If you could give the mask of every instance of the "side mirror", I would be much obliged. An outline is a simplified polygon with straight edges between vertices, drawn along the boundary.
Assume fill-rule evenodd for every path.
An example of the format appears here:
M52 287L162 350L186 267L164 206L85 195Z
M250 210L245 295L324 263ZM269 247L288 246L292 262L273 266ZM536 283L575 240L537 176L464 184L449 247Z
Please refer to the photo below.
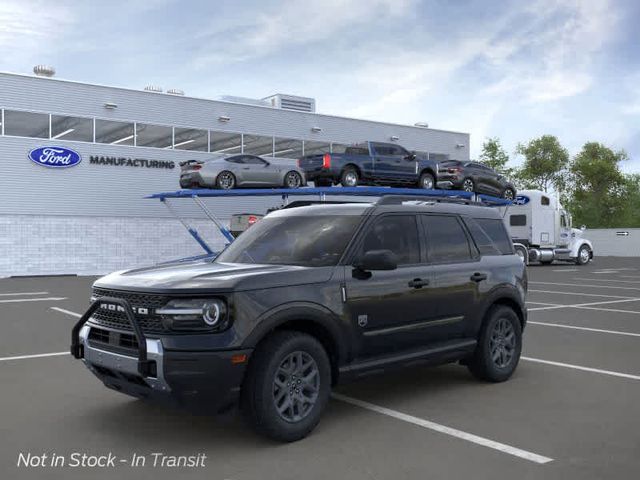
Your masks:
M412 161L416 159L416 154L413 152L411 152L411 153L405 156L405 159L409 161Z
M396 255L389 250L371 250L364 253L364 254L354 266L358 269L362 271L389 270L394 270L397 268L398 260Z

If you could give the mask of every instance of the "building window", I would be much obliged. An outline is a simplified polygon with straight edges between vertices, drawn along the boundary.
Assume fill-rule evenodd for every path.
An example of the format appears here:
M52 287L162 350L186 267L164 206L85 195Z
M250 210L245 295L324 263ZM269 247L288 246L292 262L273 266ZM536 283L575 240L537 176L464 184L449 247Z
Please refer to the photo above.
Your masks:
M49 138L49 115L39 113L5 110L4 113L4 135L38 138Z
M95 122L95 141L98 143L125 145L134 146L134 125L133 123L96 119Z
M303 143L301 140L281 138L276 137L274 140L274 150L273 157L296 159L303 157Z
M231 154L237 154L242 152L242 135L240 134L221 132L210 131L210 153Z
M206 152L208 151L208 132L204 130L181 128L176 127L174 131L174 148L181 150L188 150Z
M58 139L74 141L93 142L93 119L67 116L52 115L51 120L51 139Z
M173 144L173 131L172 127L148 124L136 123L136 146L143 147L166 148L171 148Z
M243 153L262 156L273 156L273 137L244 134L243 137Z
M331 146L329 142L305 141L304 144L304 155L312 155L328 153L331 151Z

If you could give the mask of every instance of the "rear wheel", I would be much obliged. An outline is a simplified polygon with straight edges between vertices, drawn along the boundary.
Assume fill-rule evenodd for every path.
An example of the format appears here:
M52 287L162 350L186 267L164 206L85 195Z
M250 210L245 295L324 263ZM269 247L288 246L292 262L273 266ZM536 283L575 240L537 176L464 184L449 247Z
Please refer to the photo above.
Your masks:
M422 189L426 189L430 190L435 188L435 181L434 176L430 173L425 172L421 175L419 180L418 187Z
M474 192L475 190L475 186L474 181L470 178L465 178L462 184L462 190L468 192Z
M500 382L508 380L515 370L519 361L522 345L521 325L518 317L512 308L502 305L497 305L490 309L482 326L476 350L468 363L468 367L472 374L482 380L493 382Z
M308 435L318 423L328 401L331 387L330 363L326 352L321 344L312 336L294 331L281 331L275 333L259 344L252 358L242 389L242 409L252 427L261 434L277 440L289 442L301 439Z
M234 188L236 184L236 178L234 174L228 171L223 171L218 174L216 181L216 186L221 189L225 190Z
M356 187L359 182L359 176L357 170L353 167L346 167L341 174L341 178L340 182L343 187Z
M582 245L578 251L578 255L576 259L576 264L579 265L584 265L588 263L591 259L591 252L588 246L586 245Z
M285 175L284 186L287 188L299 188L302 184L302 177L298 172L294 171L290 171Z

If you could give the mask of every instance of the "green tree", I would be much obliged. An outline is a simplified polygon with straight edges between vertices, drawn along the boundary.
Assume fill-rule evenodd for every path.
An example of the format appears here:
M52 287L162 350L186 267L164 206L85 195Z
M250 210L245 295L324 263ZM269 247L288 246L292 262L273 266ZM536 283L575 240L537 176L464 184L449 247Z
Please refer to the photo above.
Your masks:
M609 148L597 142L587 142L572 161L570 167L571 198L569 202L569 208L573 215L577 224L585 224L591 227L610 227L619 226L628 208L627 198L634 185L633 181L625 177L620 170L618 163L627 159L627 154L623 151L615 152Z
M624 208L617 225L615 226L631 228L640 228L640 174L631 174L624 177Z
M516 153L523 155L525 158L522 168L518 170L517 177L518 183L526 188L534 188L546 191L553 187L557 190L563 190L566 185L565 178L566 169L569 162L569 153L560 143L556 137L552 135L544 135L529 141L527 144L519 144L516 149Z
M509 161L509 156L502 146L500 140L496 137L492 137L486 139L482 147L482 152L479 157L480 162L489 167L499 172L504 172L506 168L506 165Z

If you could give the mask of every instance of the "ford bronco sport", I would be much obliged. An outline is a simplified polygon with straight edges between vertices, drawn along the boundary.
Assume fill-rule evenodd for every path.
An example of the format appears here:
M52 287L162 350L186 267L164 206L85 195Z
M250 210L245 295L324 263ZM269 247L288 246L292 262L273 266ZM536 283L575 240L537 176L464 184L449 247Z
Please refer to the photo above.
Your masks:
M511 377L519 361L526 318L525 299L527 287L526 267L515 252L497 210L488 207L384 197L377 202L286 208L270 213L227 247L215 260L199 260L112 273L94 282L92 304L73 329L71 351L108 387L133 396L192 406L204 403L211 412L238 403L256 430L280 441L303 439L317 425L334 385L375 371L406 367L420 362L434 364L461 362L478 378L495 383Z

